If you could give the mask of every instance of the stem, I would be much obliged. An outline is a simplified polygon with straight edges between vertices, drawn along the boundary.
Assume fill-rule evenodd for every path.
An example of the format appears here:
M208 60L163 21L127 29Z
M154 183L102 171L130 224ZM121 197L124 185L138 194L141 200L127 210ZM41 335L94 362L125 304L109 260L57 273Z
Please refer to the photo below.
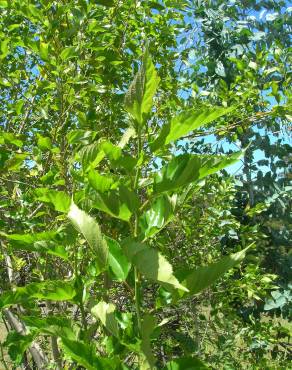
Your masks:
M140 279L140 275L136 267L134 267L135 290L135 307L137 316L138 328L139 332L141 332L141 312L140 308L141 298L141 290ZM138 159L139 159L142 147L141 133L141 129L139 128L138 127L137 137L138 135L137 149L137 153ZM136 172L134 183L134 191L137 191L139 181L140 173L140 168L138 165ZM134 229L134 238L137 238L138 232L138 212L137 210L135 214Z

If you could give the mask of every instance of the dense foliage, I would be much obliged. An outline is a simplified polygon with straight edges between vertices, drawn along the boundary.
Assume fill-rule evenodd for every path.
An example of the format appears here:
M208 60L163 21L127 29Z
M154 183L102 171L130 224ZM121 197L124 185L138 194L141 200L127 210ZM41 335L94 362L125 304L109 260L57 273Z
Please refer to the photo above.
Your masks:
M288 369L291 358L289 317L291 310L291 150L289 133L291 129L291 48L291 9L286 1L208 1L32 0L0 1L0 224L1 266L0 303L3 325L7 334L0 347L0 360L4 368L81 369Z

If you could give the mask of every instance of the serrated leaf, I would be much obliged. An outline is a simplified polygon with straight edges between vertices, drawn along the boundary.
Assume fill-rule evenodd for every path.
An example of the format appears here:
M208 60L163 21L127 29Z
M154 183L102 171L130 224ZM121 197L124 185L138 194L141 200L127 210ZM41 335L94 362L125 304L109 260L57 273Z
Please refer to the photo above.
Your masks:
M148 51L148 48L144 54L141 67L130 86L128 91L125 97L125 109L129 112L139 125L142 125L146 117L151 110L152 106L152 101L157 89L160 80L158 76Z
M157 139L151 144L152 151L155 151L163 146L168 144L173 141L177 140L185 136L191 132L229 113L235 109L234 107L225 108L223 107L214 107L210 108L205 108L194 110L190 110L183 112L176 116L172 119L169 125L164 125L161 130L161 132Z
M156 250L148 247L147 245L140 243L132 242L128 242L125 246L125 250L129 259L138 270L141 273L146 277L157 282L166 283L176 288L185 291L189 291L186 287L180 284L176 277L174 276L172 266L161 253Z
M222 156L202 155L203 156L186 154L175 157L154 176L154 192L159 193L176 189L202 179L207 176L212 174L232 164L236 163L242 154L242 152L238 152L234 154Z
M106 268L108 261L108 247L106 242L102 235L100 228L97 222L90 216L85 212L80 209L72 202L69 210L68 217L79 232L84 236L87 241L89 245L96 255L98 266L101 272Z
M210 265L200 267L192 271L184 273L183 283L188 289L190 295L196 294L200 292L213 284L218 279L224 275L227 271L241 262L244 258L249 246L243 250L239 252L224 257L217 262Z
M107 175L102 175L100 174L96 171L91 170L88 174L88 176L89 184L97 191L103 193L111 189L115 183L115 181L111 176Z

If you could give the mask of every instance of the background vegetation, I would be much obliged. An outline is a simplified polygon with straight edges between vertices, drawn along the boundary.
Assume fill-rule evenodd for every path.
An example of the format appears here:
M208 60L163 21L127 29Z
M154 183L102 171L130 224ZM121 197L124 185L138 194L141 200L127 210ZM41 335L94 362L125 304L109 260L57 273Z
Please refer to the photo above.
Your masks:
M291 312L291 111L291 8L288 1L186 0L171 1L69 0L0 0L0 222L1 266L0 303L3 325L0 359L2 368L51 369L289 369L291 360L289 316Z

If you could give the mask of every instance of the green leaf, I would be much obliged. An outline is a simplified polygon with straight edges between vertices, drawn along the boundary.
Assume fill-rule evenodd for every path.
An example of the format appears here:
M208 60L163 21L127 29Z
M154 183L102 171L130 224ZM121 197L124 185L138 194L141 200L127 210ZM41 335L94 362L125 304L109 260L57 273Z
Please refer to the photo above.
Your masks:
M140 217L139 224L143 232L144 236L149 237L154 235L161 230L165 225L171 221L174 215L174 211L177 199L176 194L171 197L164 194L157 198L151 206L149 210L148 210Z
M90 169L94 169L100 161L102 161L105 156L105 153L101 150L100 145L97 141L93 143L85 146L80 150L79 155L81 162L84 173L85 172L89 171Z
M237 152L233 154L223 156L201 155L203 156L186 154L175 157L154 176L154 192L157 193L173 190L180 187L185 186L191 183L202 179L207 176L212 174L228 166L237 162L242 153L243 152Z
M20 365L23 359L23 355L26 350L30 347L36 336L36 332L30 332L29 334L23 335L15 331L10 331L7 335L6 339L3 345L8 348L8 353L10 357L15 363L15 364Z
M52 143L50 138L49 137L45 137L39 134L37 135L38 137L37 143L38 147L42 150L44 150L48 149L48 150L52 148Z
M235 109L234 107L225 108L223 107L213 107L211 108L204 108L196 110L190 110L182 113L178 115L172 119L169 125L163 126L160 134L156 140L152 143L151 148L154 151L162 147L162 145L167 144L189 134L190 132L219 118L229 113Z
M187 357L183 358L180 358L172 361L168 363L164 369L165 370L207 370L208 368L202 361L195 357Z
M71 201L70 197L64 192L62 191L52 190L45 188L37 188L39 189L35 189L35 191L36 199L43 202L47 203L51 203L54 207L55 210L60 212L67 213L70 207Z
M120 186L117 192L112 190L106 193L97 193L92 196L93 202L92 207L96 208L112 216L128 222L132 214L138 207L138 199L136 195L124 186Z
M142 338L141 345L141 350L143 355L141 356L140 367L141 370L145 370L154 369L154 365L156 360L152 352L151 345L151 336L154 330L156 325L156 320L154 319L156 318L151 315L147 314L143 318L141 326L141 334Z
M77 339L77 333L73 326L72 321L66 317L62 316L49 316L45 317L33 316L22 316L21 318L25 325L34 331L34 332L39 333L56 336L62 338L73 340Z
M100 228L97 222L90 216L80 209L72 202L69 213L68 212L68 217L76 228L85 238L92 249L96 255L97 263L101 273L106 267L108 262L108 247L106 242L102 235Z
M118 182L119 181L115 181L114 178L108 175L101 175L96 171L91 170L88 174L88 179L91 186L97 191L103 193L111 189L117 188Z
M19 147L22 147L23 145L24 136L15 134L10 132L0 132L0 144L13 144Z
M73 340L62 338L62 345L64 352L74 360L80 365L85 367L88 370L113 370L117 369L118 365L117 361L113 359L103 358L96 356L97 351L93 345L87 344L81 341Z
M128 91L125 97L125 109L129 112L139 125L142 125L146 117L151 110L152 106L152 101L157 89L160 80L153 64L147 48L144 54L141 67L130 86Z
M114 5L114 0L96 0L96 3L102 5L109 7L115 6Z
M63 50L60 55L61 59L66 60L72 57L73 56L75 56L75 47L71 46L72 47L68 47Z
M49 232L45 232L33 234L5 234L4 236L8 239L11 246L15 249L31 251L36 251L42 253L46 253L60 257L67 261L68 255L64 246L59 245L56 239L57 231L51 231Z
M125 246L127 255L133 265L137 267L138 271L148 278L157 282L166 283L176 288L187 292L189 290L187 288L180 284L174 275L173 270L171 265L164 256L160 254L157 250L150 248L144 244L135 242L126 242L127 243Z
M21 166L23 165L23 163L27 156L27 153L15 153L14 155L5 162L4 170L11 171L19 171Z
M196 294L200 292L210 286L218 279L224 275L227 271L241 262L244 258L249 246L243 250L239 252L224 257L219 261L210 265L200 267L192 271L184 272L183 283L188 289L190 295Z
M108 237L106 237L106 241L109 249L109 258L108 256L109 265L117 280L121 281L125 281L128 275L131 265L125 255L119 243L116 241Z
M101 321L102 323L111 334L117 337L119 337L119 332L118 321L116 320L115 313L116 308L114 304L101 301L91 309L91 313Z
M43 299L57 301L69 300L73 299L76 294L72 281L56 280L49 280L39 283L33 283L29 284L24 287L18 287L13 291L3 293L0 297L0 309L16 304L20 304L36 299Z

